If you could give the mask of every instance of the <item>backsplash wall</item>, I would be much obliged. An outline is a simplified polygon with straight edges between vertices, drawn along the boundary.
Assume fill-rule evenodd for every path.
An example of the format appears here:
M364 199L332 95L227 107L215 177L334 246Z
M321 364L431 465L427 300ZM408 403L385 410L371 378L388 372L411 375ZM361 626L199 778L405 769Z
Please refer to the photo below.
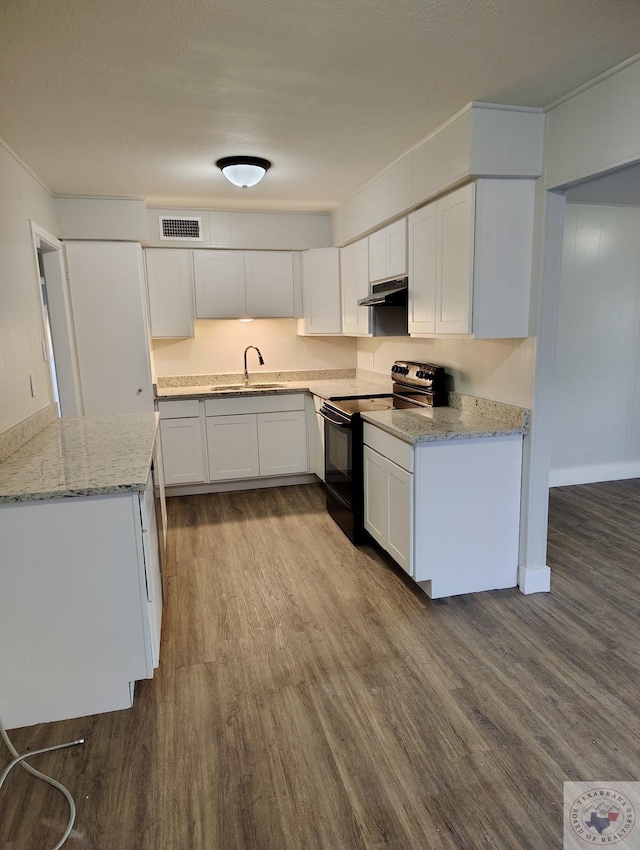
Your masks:
M357 368L387 374L395 360L406 359L443 365L452 379L452 389L462 393L527 408L531 408L535 355L535 338L488 340L458 339L417 339L406 337L360 338L357 345Z
M297 319L258 319L247 323L236 320L201 320L195 322L195 337L191 339L154 340L152 346L155 374L161 376L236 373L243 371L243 352L248 345L257 345L263 356L266 365L260 368L255 351L248 352L248 364L250 373L257 374L263 369L270 372L277 371L356 368L356 339L340 337L303 337L297 335Z

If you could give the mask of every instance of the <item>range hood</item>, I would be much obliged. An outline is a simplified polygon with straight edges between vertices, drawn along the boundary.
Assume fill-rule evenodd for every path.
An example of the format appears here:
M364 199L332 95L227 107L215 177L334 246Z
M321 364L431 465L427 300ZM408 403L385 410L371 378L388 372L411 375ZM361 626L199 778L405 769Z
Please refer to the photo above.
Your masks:
M374 284L370 295L358 301L358 306L380 307L381 306L391 306L395 307L407 305L408 278L404 278L393 280L378 284Z

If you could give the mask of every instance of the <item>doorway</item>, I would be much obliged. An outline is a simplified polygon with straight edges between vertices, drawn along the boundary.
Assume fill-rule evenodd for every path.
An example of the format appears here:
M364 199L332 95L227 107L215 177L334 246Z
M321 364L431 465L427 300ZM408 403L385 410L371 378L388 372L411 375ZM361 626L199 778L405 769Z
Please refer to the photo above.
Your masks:
M49 367L50 399L58 403L60 415L64 417L81 416L83 411L72 313L65 268L62 243L32 221L31 226L42 310L43 327L42 350Z

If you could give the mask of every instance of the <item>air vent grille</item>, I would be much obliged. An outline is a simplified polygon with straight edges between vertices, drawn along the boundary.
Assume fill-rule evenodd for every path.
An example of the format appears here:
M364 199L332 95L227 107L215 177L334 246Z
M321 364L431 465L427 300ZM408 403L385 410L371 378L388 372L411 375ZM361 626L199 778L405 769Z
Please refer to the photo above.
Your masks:
M160 216L160 240L202 241L202 236L201 217L168 217Z

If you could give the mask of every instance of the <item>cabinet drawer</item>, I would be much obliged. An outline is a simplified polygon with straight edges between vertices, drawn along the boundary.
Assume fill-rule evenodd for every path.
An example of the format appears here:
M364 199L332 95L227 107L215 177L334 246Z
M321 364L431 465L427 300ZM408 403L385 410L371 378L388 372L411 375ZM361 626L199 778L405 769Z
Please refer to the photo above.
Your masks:
M389 459L402 468L410 472L414 472L414 453L412 445L405 442L370 424L365 422L363 430L363 438L365 445L369 446L383 456Z
M157 408L161 419L199 417L199 406L200 402L197 400L172 400L170 401L157 401Z
M205 412L207 416L215 416L234 415L252 413L262 413L299 410L304 410L304 392L294 394L284 394L260 396L248 396L229 398L210 399L205 401Z

